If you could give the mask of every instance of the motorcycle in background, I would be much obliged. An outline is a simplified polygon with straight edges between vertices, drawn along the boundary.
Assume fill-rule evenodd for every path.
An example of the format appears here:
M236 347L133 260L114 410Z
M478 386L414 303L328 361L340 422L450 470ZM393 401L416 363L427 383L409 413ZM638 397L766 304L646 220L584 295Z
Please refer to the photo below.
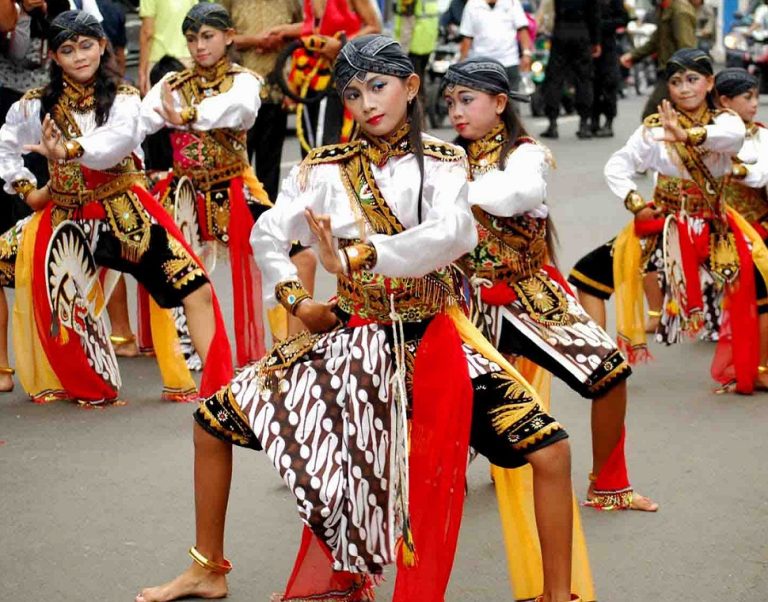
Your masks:
M768 30L762 29L752 29L752 16L739 13L734 13L734 19L735 24L724 38L724 44L726 51L726 67L743 67L759 79L759 93L768 93Z
M626 38L630 45L629 50L640 47L647 42L656 30L657 25L649 21L647 10L638 7L635 12L635 18L628 23L626 29ZM651 56L646 58L632 65L630 72L636 93L639 97L655 86L657 78L656 64Z
M440 92L442 80L450 65L457 63L460 57L459 35L455 28L449 28L445 30L441 30L437 45L429 58L426 69L426 88L425 92L426 104L425 110L430 127L436 129L444 127L448 112L447 106Z

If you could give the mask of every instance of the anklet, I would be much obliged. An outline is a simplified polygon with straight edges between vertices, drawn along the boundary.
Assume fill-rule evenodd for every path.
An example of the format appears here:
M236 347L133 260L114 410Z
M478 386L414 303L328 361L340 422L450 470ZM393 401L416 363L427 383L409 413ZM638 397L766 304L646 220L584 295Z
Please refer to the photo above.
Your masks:
M657 318L662 316L662 312L661 311L651 310L647 310L647 315L652 318Z
M232 569L232 563L224 558L222 563L217 563L210 560L199 552L195 546L192 546L189 550L189 556L198 564L204 568L216 574L225 575L229 573Z
M15 374L15 370L13 368L9 367L0 367L0 374L10 375L14 375Z
M114 335L109 335L110 342L114 345L122 345L135 342L136 338L134 334L126 337L122 336Z

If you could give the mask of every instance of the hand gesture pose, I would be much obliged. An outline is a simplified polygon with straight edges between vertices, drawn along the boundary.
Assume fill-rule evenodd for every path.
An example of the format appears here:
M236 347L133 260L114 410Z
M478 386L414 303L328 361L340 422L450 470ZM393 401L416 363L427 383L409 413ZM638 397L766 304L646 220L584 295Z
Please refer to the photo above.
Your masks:
M684 142L688 141L688 133L679 123L678 114L669 100L664 99L658 107L663 131L660 135L656 135L655 140L673 143Z
M331 230L330 217L326 215L316 215L308 206L305 210L305 217L311 230L318 240L318 254L322 265L330 274L341 274L343 271L343 266L338 254L337 246Z
M169 124L176 126L184 125L184 121L180 112L176 110L172 93L167 81L163 81L161 88L161 97L162 107L155 107L155 111Z
M67 155L62 136L49 114L46 114L42 124L42 128L41 141L36 144L30 144L23 147L26 152L35 152L45 157L50 160L61 160L65 159Z

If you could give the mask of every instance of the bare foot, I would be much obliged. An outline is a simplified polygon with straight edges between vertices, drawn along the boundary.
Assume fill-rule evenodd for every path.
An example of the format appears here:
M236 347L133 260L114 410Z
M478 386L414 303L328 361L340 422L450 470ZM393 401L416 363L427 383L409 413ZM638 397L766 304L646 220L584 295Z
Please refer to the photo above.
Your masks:
M14 388L13 374L0 374L0 393L11 392Z
M112 335L110 336L116 356L121 357L131 358L139 356L140 352L134 335L126 337Z
M656 512L659 508L659 504L650 499L635 492L633 494L630 510L649 512Z
M205 599L216 599L225 598L228 593L226 577L208 570L194 562L186 571L173 580L163 585L144 589L135 597L135 602L168 602L182 598L193 597Z

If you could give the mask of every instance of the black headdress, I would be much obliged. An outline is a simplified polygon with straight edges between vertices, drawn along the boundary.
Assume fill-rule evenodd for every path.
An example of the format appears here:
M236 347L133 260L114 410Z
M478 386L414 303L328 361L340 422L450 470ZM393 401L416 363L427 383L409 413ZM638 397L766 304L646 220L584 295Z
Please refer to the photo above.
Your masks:
M105 32L101 24L96 17L86 12L75 10L70 10L61 13L51 21L48 33L49 48L55 52L64 42L74 39L80 36L90 37L99 39L106 38Z
M192 32L197 33L202 27L206 25L219 30L228 30L234 27L232 19L228 11L220 4L204 2L200 2L192 7L186 15L182 23L182 33Z
M685 48L677 51L672 55L666 64L665 73L667 80L676 73L687 70L691 70L704 75L713 75L714 72L712 58L705 52L701 50L692 48Z
M441 84L442 90L451 86L459 85L490 94L505 94L514 100L530 102L529 96L511 90L507 73L503 65L495 59L480 57L474 57L450 66L445 75Z
M732 98L758 87L758 81L756 77L743 68L727 68L719 72L715 77L715 86L717 93L728 98Z
M414 73L413 65L407 55L396 41L384 35L373 34L358 37L345 44L336 60L334 67L334 74L336 86L340 94L349 84L353 78L363 79L366 73L372 72L404 78Z

